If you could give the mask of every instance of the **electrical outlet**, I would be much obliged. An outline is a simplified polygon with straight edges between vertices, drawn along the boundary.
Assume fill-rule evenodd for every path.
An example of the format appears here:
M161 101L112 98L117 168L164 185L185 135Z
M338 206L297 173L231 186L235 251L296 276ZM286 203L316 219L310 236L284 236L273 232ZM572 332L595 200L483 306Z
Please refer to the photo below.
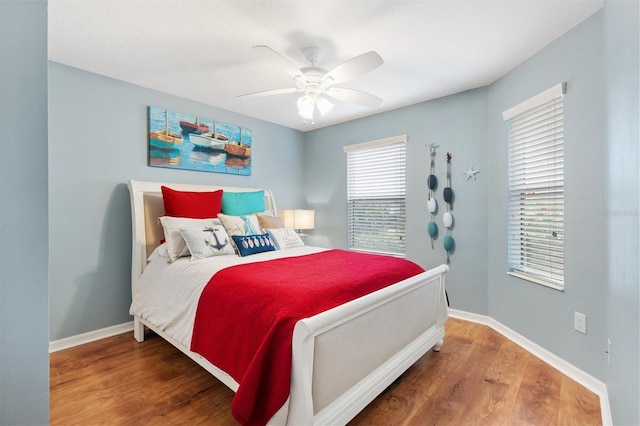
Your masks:
M576 311L574 313L574 329L584 334L587 334L586 327L586 323L587 319L586 315Z

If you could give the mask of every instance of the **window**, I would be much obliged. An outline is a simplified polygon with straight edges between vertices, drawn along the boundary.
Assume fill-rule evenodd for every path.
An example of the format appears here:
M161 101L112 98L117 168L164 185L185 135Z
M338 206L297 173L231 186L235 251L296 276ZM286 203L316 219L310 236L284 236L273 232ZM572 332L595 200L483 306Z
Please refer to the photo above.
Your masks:
M562 83L506 111L503 115L504 119L509 121L508 195L509 199L508 244L508 260L509 274L560 290L564 288L564 220L563 97L566 85Z
M352 145L344 147L347 157L348 238L348 248L353 250L405 256L405 232L406 164L405 157L406 135Z

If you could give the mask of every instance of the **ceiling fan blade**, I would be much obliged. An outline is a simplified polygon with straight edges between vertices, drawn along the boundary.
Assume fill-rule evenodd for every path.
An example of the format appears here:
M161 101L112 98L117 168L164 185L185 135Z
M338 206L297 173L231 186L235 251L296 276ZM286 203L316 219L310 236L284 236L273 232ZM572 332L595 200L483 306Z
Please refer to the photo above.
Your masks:
M291 88L277 89L250 93L236 96L237 97L239 98L244 97L259 97L275 95L290 93L301 91L299 89L295 88Z
M252 48L266 60L272 63L277 66L289 76L294 77L303 75L302 71L297 67L288 59L279 53L269 47L265 45L257 45Z
M329 96L338 100L345 102L367 107L378 107L383 101L383 99L368 93L352 89L345 88L331 87L325 93Z
M380 66L384 63L383 59L374 51L370 51L346 61L330 70L323 78L323 80L332 79L332 83L337 83L349 80L366 73Z

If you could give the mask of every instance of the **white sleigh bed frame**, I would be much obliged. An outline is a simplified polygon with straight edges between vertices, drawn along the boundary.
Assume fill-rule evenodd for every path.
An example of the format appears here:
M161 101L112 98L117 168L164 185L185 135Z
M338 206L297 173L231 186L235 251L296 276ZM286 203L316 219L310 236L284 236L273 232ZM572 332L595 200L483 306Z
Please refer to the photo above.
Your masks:
M270 423L298 425L323 424L345 424L354 417L407 369L430 349L439 350L444 338L444 325L447 319L447 308L444 285L447 266L442 264L436 268L307 319L300 320L295 326L293 338L290 399L272 419ZM131 199L133 232L132 247L132 289L136 286L147 264L147 257L160 242L164 232L157 218L164 214L161 186L165 185L177 190L196 191L210 191L220 189L231 192L255 191L263 188L248 188L153 182L129 181ZM229 375L161 330L158 326L138 317L134 317L134 337L139 342L143 342L145 326L171 343L235 392L239 384ZM270 191L265 189L266 207L276 212L275 202Z

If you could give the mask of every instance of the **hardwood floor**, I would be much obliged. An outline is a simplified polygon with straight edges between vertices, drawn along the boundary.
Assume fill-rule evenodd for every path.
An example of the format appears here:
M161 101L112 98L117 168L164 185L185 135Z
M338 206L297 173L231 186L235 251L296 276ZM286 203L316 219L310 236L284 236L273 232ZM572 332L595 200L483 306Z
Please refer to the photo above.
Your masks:
M599 397L581 386L488 327L451 318L447 323L445 342L440 352L428 352L398 380L351 421L352 425L601 425ZM125 424L130 425L184 424L237 425L229 411L233 392L192 361L159 337L149 333L144 343L138 344L129 332L85 345L51 354L50 363L51 425Z

